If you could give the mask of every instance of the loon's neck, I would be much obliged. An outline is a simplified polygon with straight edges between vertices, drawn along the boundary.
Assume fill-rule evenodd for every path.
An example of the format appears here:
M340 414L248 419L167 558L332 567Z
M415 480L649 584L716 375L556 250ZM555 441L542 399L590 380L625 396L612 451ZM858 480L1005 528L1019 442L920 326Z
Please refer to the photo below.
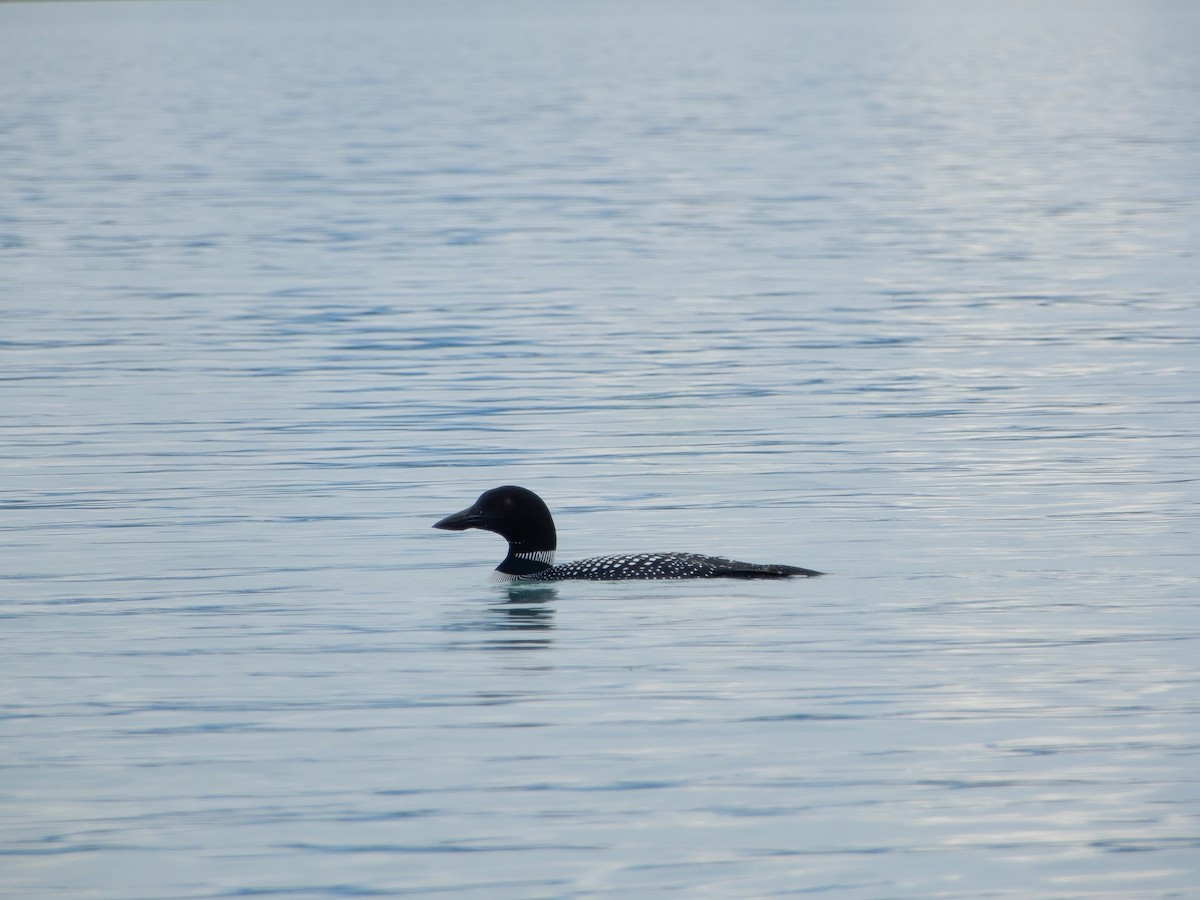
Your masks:
M509 553L496 570L499 574L514 577L525 576L539 573L553 567L555 558L555 550L523 551L518 551L510 544Z

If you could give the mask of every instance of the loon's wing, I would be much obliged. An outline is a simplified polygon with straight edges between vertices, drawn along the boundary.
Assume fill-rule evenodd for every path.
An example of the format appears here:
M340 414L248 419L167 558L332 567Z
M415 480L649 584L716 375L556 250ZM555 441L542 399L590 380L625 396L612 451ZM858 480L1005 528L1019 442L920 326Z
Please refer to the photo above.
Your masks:
M530 580L671 580L721 577L750 579L801 576L814 576L823 574L814 570L779 564L759 564L689 553L652 553L597 557L556 566L529 576Z

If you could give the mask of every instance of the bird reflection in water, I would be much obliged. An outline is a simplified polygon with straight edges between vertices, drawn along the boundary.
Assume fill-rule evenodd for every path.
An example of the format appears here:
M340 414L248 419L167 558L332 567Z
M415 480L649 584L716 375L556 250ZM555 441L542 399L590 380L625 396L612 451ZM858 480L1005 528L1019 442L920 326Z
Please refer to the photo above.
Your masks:
M489 608L496 616L491 623L491 627L498 630L545 631L553 629L555 608L546 605L557 598L557 591L555 587L524 585L506 585L501 594L506 598L502 605Z

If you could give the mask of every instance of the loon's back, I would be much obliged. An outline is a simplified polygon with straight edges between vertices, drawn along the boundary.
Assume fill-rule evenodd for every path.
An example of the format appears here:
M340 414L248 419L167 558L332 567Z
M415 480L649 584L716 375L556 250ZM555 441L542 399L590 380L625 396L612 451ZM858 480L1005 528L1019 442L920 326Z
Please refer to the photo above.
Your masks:
M433 527L449 530L481 529L498 533L509 542L508 554L497 568L498 576L509 580L530 581L595 580L648 580L714 578L774 578L821 575L819 571L786 565L749 563L725 558L687 553L653 553L598 557L561 565L553 565L557 538L552 516L543 500L531 491L517 486L504 486L484 492L472 506L437 522Z
M759 564L691 553L671 552L594 557L570 563L557 565L537 573L515 576L515 580L544 581L581 580L671 580L720 577L749 579L780 578L796 576L814 576L822 574L814 570L779 564Z

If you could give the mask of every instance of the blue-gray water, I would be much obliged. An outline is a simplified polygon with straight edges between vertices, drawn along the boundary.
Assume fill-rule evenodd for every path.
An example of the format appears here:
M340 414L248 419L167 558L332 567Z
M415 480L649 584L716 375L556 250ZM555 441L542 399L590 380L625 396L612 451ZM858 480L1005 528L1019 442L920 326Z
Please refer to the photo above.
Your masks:
M162 2L0 4L0 588L1 592L0 894L24 898L772 896L809 893L851 897L1192 897L1200 880L1200 425L1199 6L1188 2L663 4ZM830 577L783 583L569 583L513 597L487 580L504 547L493 534L435 532L429 525L502 482L538 489L558 515L561 559L633 550L688 550L817 567Z

